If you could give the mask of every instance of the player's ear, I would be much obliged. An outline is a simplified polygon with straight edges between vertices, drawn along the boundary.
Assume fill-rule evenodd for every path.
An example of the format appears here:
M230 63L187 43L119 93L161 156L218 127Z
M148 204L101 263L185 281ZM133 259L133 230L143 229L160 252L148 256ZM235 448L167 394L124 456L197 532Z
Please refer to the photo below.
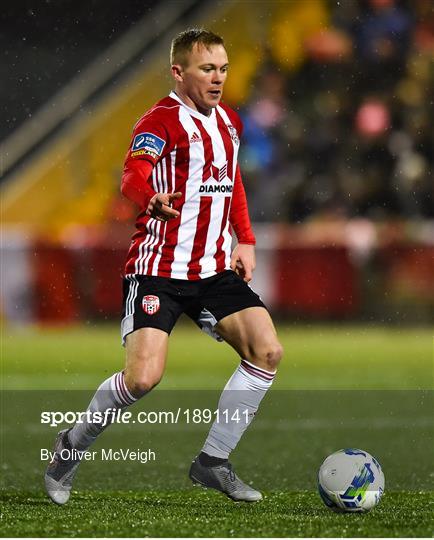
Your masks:
M171 72L174 79L178 82L183 82L183 69L181 65L179 64L173 64L171 67Z

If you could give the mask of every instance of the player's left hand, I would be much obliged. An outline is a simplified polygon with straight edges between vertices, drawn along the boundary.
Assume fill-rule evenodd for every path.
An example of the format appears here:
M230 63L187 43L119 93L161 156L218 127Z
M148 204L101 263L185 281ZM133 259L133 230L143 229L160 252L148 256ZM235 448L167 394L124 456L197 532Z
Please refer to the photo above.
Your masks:
M247 283L251 281L254 269L256 265L255 254L255 249L254 245L242 244L238 244L233 251L231 257L231 261L230 265L231 269L237 273Z

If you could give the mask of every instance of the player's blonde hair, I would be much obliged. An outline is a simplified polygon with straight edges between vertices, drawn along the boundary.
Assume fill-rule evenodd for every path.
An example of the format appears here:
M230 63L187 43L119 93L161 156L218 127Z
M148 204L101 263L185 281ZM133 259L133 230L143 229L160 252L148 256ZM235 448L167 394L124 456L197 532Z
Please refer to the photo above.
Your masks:
M222 37L210 31L203 28L190 28L180 33L172 40L170 54L170 59L171 65L175 64L179 64L183 66L186 66L188 62L188 55L192 50L194 43L201 44L209 50L212 45L220 45L224 46L224 41Z

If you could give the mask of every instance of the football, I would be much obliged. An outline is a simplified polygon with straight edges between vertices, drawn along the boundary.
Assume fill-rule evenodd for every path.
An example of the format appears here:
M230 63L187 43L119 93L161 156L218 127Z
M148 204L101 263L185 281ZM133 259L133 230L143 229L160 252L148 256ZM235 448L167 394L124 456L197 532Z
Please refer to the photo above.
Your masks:
M383 472L379 463L374 457L367 452L362 450L349 448L337 451L326 458L319 469L318 478L318 488L320 496L327 507L336 512L367 512L378 504L384 492L385 481Z

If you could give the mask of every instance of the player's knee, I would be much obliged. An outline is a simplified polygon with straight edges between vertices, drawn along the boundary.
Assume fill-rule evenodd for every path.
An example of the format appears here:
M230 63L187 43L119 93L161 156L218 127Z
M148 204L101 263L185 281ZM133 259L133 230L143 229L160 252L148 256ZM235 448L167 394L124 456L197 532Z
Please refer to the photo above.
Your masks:
M151 373L145 373L138 375L131 375L126 372L125 375L125 380L127 387L132 394L137 398L141 397L150 391L160 382L161 378L161 374Z
M281 359L283 355L283 349L282 345L278 342L277 342L267 348L266 351L264 360L265 360L267 367L268 371L275 371L278 367L280 363Z
M276 371L283 355L283 347L278 341L265 345L260 350L254 351L250 358L248 358L251 362L269 371Z

